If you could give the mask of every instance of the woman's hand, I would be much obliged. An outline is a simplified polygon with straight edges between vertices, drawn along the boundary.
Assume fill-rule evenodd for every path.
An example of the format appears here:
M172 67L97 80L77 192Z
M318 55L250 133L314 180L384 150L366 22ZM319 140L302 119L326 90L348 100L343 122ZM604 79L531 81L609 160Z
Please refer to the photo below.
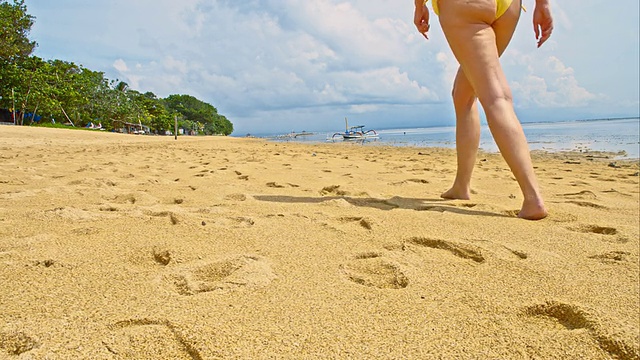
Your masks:
M430 29L429 18L430 17L428 9L424 3L420 4L420 5L416 4L414 15L414 23L418 31L427 39L428 39L427 33Z
M533 16L533 22L534 30L537 42L537 48L541 47L546 40L551 36L553 29L553 21L550 8L549 1L537 1L536 4Z

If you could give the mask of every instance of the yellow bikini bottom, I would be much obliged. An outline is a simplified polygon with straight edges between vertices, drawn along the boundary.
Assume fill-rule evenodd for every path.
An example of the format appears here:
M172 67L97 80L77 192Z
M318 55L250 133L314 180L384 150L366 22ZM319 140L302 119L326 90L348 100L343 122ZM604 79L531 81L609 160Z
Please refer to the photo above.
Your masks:
M510 6L512 2L512 0L496 0L496 19L500 18L507 10ZM433 3L433 9L436 14L439 15L438 0L434 0ZM526 11L526 10L523 5L521 6L524 11ZM425 0L424 2L425 6L428 0Z

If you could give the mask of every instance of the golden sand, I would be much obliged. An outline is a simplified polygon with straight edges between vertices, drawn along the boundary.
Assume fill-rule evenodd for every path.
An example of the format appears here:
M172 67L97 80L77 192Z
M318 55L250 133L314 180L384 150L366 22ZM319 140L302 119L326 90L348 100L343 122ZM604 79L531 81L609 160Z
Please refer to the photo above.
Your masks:
M534 154L534 162L551 216L537 223L515 218L523 197L507 166L499 154L479 154L471 201L444 201L438 195L451 185L456 168L454 150L343 144L270 143L262 140L214 137L152 137L82 131L1 126L0 137L0 359L598 359L638 359L639 351L640 296L639 291L639 161L615 161L602 154Z

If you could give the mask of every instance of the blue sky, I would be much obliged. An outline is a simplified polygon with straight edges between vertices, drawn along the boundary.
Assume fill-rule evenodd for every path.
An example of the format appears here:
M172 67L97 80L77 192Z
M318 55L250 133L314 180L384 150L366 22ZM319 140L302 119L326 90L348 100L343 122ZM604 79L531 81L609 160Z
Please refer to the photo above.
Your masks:
M34 54L43 58L71 61L95 71L102 71L110 79L120 79L141 92L151 91L160 97L176 94L189 94L213 105L234 124L234 135L276 133L295 131L340 131L347 116L351 124L366 124L368 128L428 127L455 124L450 97L451 83L458 65L447 45L437 20L433 16L429 42L417 33L412 23L413 0L245 0L25 0L29 13L37 18L29 36L39 44ZM513 91L516 110L522 122L566 120L640 115L639 0L621 0L609 3L592 0L551 1L556 24L554 34L542 48L536 49L532 23L533 0L523 0L529 11L523 14L511 46L503 56L502 63Z

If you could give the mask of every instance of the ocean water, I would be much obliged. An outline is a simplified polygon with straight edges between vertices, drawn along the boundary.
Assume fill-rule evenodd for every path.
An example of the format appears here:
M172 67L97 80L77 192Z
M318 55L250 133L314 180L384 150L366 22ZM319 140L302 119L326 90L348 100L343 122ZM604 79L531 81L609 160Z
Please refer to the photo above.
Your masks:
M576 151L589 152L598 151L615 153L617 158L626 159L640 159L640 118L630 118L628 119L592 120L538 123L526 123L522 125L531 150L542 150L551 152L570 151ZM436 147L455 148L455 127L443 127L396 129L377 130L380 137L357 142L365 146L386 145L399 146ZM314 142L342 142L341 137L332 138L333 133L315 133L311 135L292 137L287 134L279 136L271 136L266 138L275 141ZM498 149L488 128L485 124L481 131L480 148L488 152L497 152Z

